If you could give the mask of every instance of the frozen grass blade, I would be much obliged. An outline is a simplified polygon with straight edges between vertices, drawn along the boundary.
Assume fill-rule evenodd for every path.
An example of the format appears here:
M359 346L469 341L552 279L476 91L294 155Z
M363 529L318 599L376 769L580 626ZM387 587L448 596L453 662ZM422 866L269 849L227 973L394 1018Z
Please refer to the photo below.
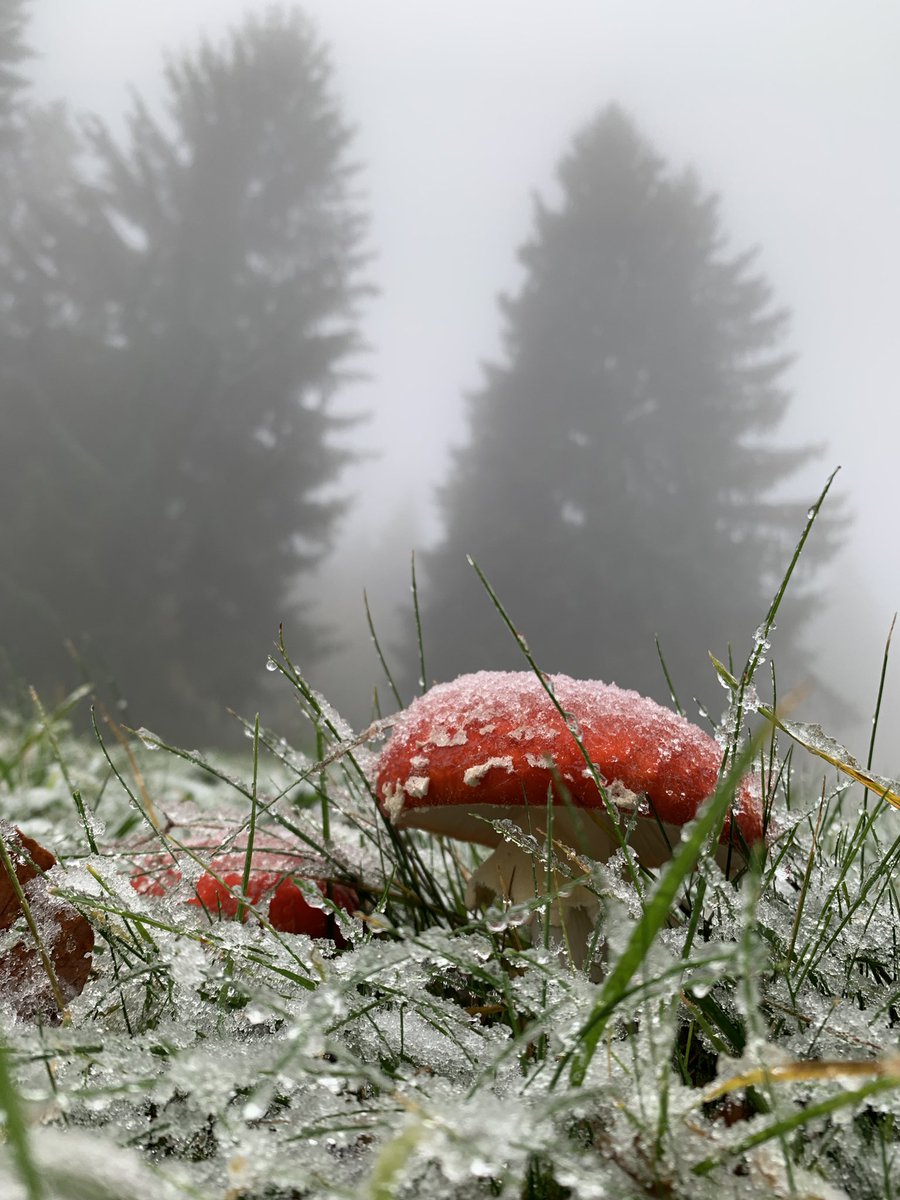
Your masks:
M859 783L896 808L900 808L900 782L874 774L861 766L845 747L825 733L818 725L790 722L779 717L771 706L760 703L756 711L810 753L828 763L842 773ZM729 686L738 689L739 683L723 664L710 655L711 660L718 674Z
M822 1101L811 1103L794 1112L764 1126L716 1155L708 1157L692 1168L693 1173L700 1176L708 1174L717 1166L773 1139L782 1139L787 1134L847 1108L855 1107L871 1097L900 1087L900 1073L878 1078L854 1090L842 1091Z
M132 746L125 734L122 727L109 713L102 704L97 704L104 722L111 731L116 741L127 758L136 786L144 805L154 824L159 824L159 818L147 789L143 774L139 765Z
M643 890L639 871L635 863L631 848L621 830L617 810L610 800L596 767L587 752L577 727L573 723L572 716L564 710L549 682L547 674L540 669L530 650L524 637L517 629L489 581L473 558L467 555L468 564L473 568L504 623L518 645L527 662L571 734L596 786L612 825L613 830L625 859L630 878L639 895Z
M705 1104L738 1090L761 1085L819 1080L839 1080L847 1078L873 1077L885 1079L900 1087L900 1054L879 1059L869 1060L855 1060L849 1059L801 1061L751 1069L730 1077L706 1090L698 1104Z
M40 1172L32 1157L29 1142L27 1124L21 1099L9 1069L9 1049L4 1039L0 1044L0 1106L5 1116L5 1133L20 1181L24 1187L27 1200L45 1200L46 1193Z
M396 702L398 708L403 708L403 703L400 694L388 665L377 635L368 600L367 594L364 590L363 596L365 611L369 630L378 658Z
M760 662L763 651L763 647L774 624L774 620L788 587L795 568L803 552L807 540L835 478L840 470L839 465L831 473L817 499L808 511L807 520L790 562L771 604L762 628L762 638L758 640L745 672L748 684L752 681Z
M762 659L764 648L768 646L768 638L774 625L774 621L795 569L823 503L840 468L838 466L830 475L817 499L807 512L807 520L790 562L772 601L763 624L757 632L754 647L733 692L734 714L730 753L736 753L744 718L746 693L753 681Z
M329 798L328 794L326 770L323 766L319 774L319 787L322 836L325 843L329 842L331 837L330 826ZM320 762L325 758L325 739L321 729L317 728L316 733L316 739L317 757Z
M411 1121L404 1130L386 1143L381 1149L368 1182L367 1193L369 1200L393 1200L396 1194L396 1185L400 1184L400 1174L421 1140L424 1132L420 1121Z
M892 638L898 614L894 613L885 643L874 714L872 720L872 727L866 762L866 770L870 772L873 764L874 750L880 717ZM868 805L869 789L864 789L863 808L867 811ZM862 860L864 863L864 851Z
M555 1082L570 1062L569 1085L576 1087L582 1084L600 1039L614 1013L628 993L630 982L643 963L654 940L665 923L680 887L694 869L705 846L721 829L736 789L750 765L764 734L762 730L741 751L711 798L705 802L687 835L674 849L673 856L659 878L658 884L645 902L643 914L637 923L620 957L602 985L599 996L587 1021L579 1033L576 1047L565 1055L554 1077Z
M685 712L679 700L664 657L658 634L655 637L655 644L657 653L672 703L676 712L681 716L685 716Z
M825 788L823 783L822 794L816 823L811 842L805 871L797 901L797 907L791 930L790 941L787 953L787 959L788 969L793 960L797 939L815 862L819 839L826 802Z
M247 836L247 843L244 860L241 887L242 897L239 901L235 918L241 922L244 918L245 908L244 897L249 896L249 887L252 869L252 861L256 830L258 795L257 791L259 758L259 712L255 718L253 744L253 754L251 808Z
M44 733L51 748L76 807L89 845L93 853L97 853L97 847L80 790L73 783L50 721L38 694L35 688L31 687L29 693L39 717Z
M411 555L411 586L417 641L419 669L419 688L423 693L427 688L427 677L425 663L424 644L416 575L415 558L414 550Z
M127 782L111 756L105 742L96 719L95 707L91 705L91 724L96 739L107 762L115 777L128 797L134 809L138 812L165 850L171 852L155 812L147 808L143 801Z

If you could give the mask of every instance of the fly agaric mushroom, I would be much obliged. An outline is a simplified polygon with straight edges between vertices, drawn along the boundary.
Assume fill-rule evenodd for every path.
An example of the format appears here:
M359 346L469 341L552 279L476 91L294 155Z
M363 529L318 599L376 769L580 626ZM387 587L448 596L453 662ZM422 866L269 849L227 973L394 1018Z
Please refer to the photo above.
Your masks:
M552 839L603 863L621 846L595 777L595 772L611 805L625 818L633 814L636 822L629 843L633 854L644 867L658 867L669 858L683 826L716 787L723 752L713 738L682 717L629 689L555 674L547 680L567 719L562 717L535 673L484 671L437 685L400 714L378 761L376 789L383 810L397 826L423 829L495 848L471 879L466 900L471 906L495 893L518 903L535 896L533 865L524 851L504 839L489 822L508 819L543 843L546 835L548 793L553 803ZM717 857L725 870L745 862L746 848L763 838L762 806L756 779L744 778L724 827ZM566 925L592 923L597 900L580 887L569 899ZM576 731L596 772L588 766L576 740ZM553 926L564 924L558 911L550 920ZM570 941L582 940L570 927Z
M295 880L299 878L314 883L320 893L346 912L352 912L358 905L358 897L351 887L316 877L316 866L296 855L280 851L254 850L251 854L250 869L246 893L241 892L247 852L237 851L213 856L209 863L210 871L201 875L194 885L194 893L186 902L202 908L214 919L233 919L237 915L242 895L251 906L263 912L274 930L287 933L304 933L315 938L329 938L342 948L346 942L329 912L308 902ZM142 895L164 896L181 882L182 871L169 855L150 855L131 877L132 886ZM194 850L213 850L218 843L190 846ZM244 907L241 919L246 920L250 913Z

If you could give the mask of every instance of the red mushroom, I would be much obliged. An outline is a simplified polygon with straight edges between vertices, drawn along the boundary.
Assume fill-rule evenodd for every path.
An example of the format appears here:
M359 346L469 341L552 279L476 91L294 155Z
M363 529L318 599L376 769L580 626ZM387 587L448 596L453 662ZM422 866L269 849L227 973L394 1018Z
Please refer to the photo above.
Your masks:
M713 738L682 717L635 692L598 682L553 675L547 680L568 719L563 719L534 672L479 672L434 687L399 716L377 765L377 794L385 812L397 826L416 827L496 848L473 876L468 898L473 904L483 892L502 894L516 901L533 896L533 868L526 854L503 839L488 822L504 817L544 841L548 793L553 798L553 838L603 862L621 845L600 790L572 732L576 730L610 801L623 815L638 812L630 847L642 865L655 868L668 859L684 825L716 787L723 752ZM718 857L723 867L745 862L745 848L763 838L762 808L757 780L744 778L723 831ZM591 908L583 888L577 902Z
M358 906L358 898L353 888L316 876L322 865L282 850L253 850L245 901L264 914L273 928L284 933L304 933L316 938L329 938L340 946L347 945L329 912L308 902L295 880L300 879L314 883L318 890L344 911L353 912ZM194 894L186 902L202 908L214 919L235 919L240 905L246 852L240 850L219 854L213 853L220 843L191 841L191 849L200 853L213 851L209 864L210 871L201 875L194 885ZM164 896L181 882L182 871L170 856L156 852L145 857L131 879L132 886L143 895ZM242 919L247 920L250 910L243 908Z

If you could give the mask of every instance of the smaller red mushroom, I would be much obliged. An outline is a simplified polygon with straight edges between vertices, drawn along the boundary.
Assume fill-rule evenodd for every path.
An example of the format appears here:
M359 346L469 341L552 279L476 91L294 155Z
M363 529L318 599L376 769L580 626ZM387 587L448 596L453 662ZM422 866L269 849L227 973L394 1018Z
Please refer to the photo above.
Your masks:
M339 946L347 945L332 914L307 900L297 883L298 879L310 882L335 905L347 912L353 912L359 905L357 893L349 886L318 877L321 865L280 849L252 851L245 901L263 914L276 931L288 933L303 933L315 938L330 938ZM236 919L241 902L246 852L240 850L219 854L214 853L220 842L191 840L190 850L200 853L214 852L207 871L194 883L194 893L186 902L201 907L214 920ZM156 851L143 859L131 878L132 886L142 895L165 896L182 881L182 869L175 860ZM244 906L241 920L248 920L249 910Z
M682 828L716 787L723 752L713 738L682 717L633 691L595 681L581 681L559 674L547 680L567 718L563 718L535 673L484 671L435 686L398 717L377 764L376 793L385 812L397 826L418 828L494 847L494 851L475 873L469 887L469 903L495 892L516 901L534 897L534 870L528 856L497 833L489 822L505 818L544 841L548 795L553 799L553 838L603 863L620 847L620 841L594 776L598 777L608 800L623 816L636 815L630 849L644 867L658 867L669 858ZM724 829L718 859L729 871L746 861L746 849L763 838L763 814L757 779L743 779ZM582 888L570 901L589 909L597 904ZM575 730L595 770L587 764L574 734Z

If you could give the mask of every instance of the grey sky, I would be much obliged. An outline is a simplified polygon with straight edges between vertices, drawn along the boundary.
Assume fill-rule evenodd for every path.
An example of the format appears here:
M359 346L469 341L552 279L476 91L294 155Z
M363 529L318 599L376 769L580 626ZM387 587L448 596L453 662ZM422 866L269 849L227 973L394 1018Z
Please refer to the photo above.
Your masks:
M367 320L372 381L357 387L346 403L373 411L365 433L380 456L359 477L385 498L354 518L374 531L401 503L418 504L426 513L423 536L434 531L433 488L444 474L448 442L463 437L461 396L479 382L478 362L498 352L497 290L516 286L515 249L529 231L533 191L553 199L553 170L575 131L609 100L621 102L671 163L696 165L704 184L721 195L723 224L737 250L757 243L777 300L793 310L794 403L782 433L787 442L825 442L827 451L797 485L812 500L833 464L843 464L838 485L856 517L850 546L834 569L833 634L822 633L823 674L833 677L862 662L859 698L874 696L883 638L900 598L900 554L897 549L898 339L897 281L900 277L900 71L900 6L888 0L848 3L829 0L681 0L676 4L634 0L309 0L303 6L330 45L345 113L358 130L356 149L372 219L373 277L382 290ZM36 0L31 34L41 97L63 96L77 108L98 111L114 121L131 84L148 97L157 89L161 51L188 47L202 30L215 36L261 4L245 0Z

